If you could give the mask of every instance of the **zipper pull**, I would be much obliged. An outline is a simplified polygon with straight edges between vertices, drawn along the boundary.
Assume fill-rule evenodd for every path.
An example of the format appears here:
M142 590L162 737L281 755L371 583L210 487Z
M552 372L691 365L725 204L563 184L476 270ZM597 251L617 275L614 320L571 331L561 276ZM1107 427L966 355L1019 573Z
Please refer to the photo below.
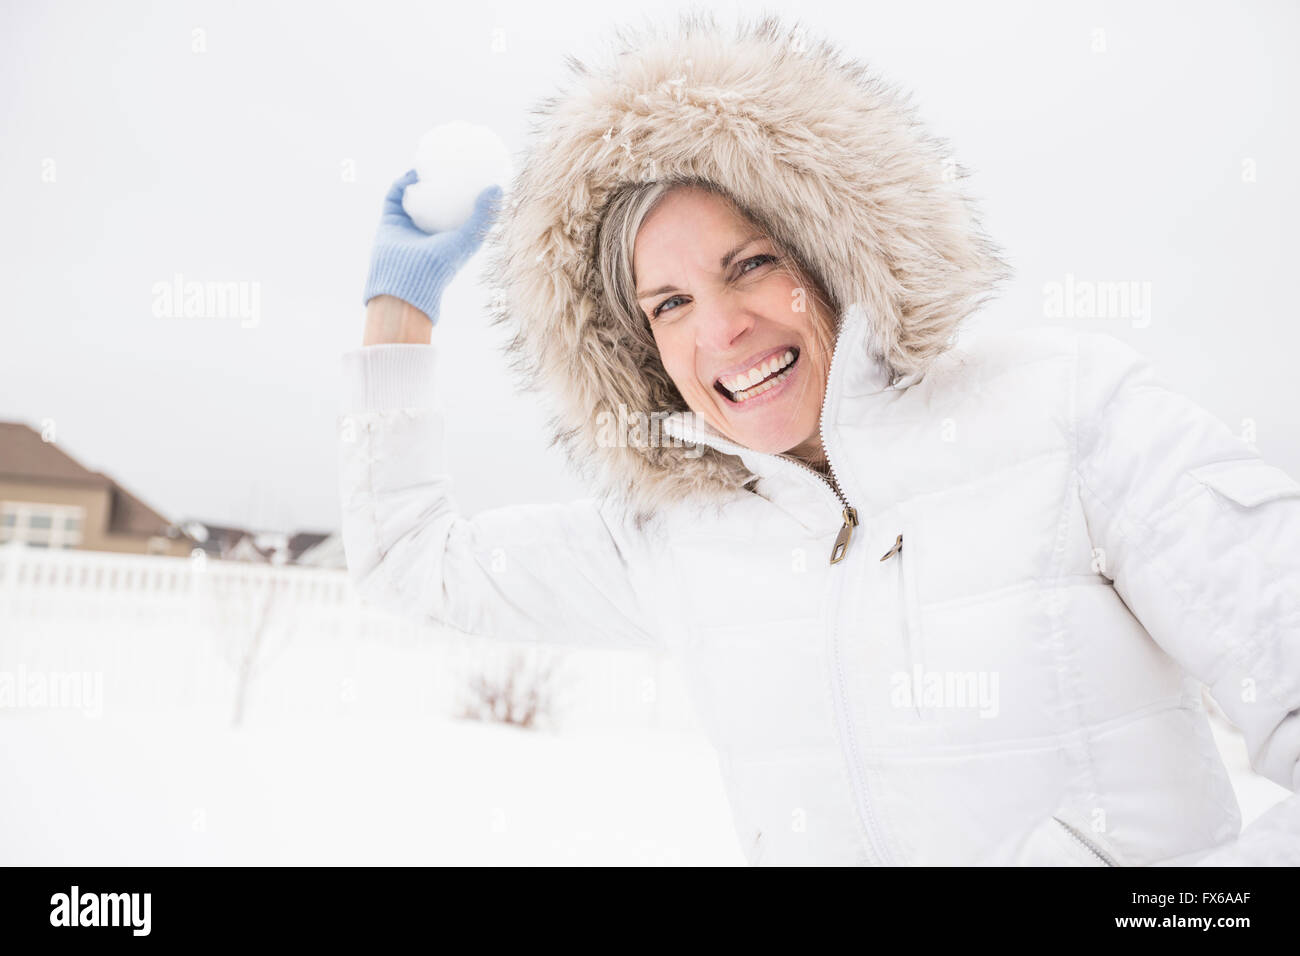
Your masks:
M858 524L856 509L847 506L843 511L843 523L835 541L830 559L830 564L838 563L843 557L846 552L851 536L852 528Z
M903 542L903 535L900 533L897 537L896 541L892 549L883 555L879 560L883 561L901 551Z

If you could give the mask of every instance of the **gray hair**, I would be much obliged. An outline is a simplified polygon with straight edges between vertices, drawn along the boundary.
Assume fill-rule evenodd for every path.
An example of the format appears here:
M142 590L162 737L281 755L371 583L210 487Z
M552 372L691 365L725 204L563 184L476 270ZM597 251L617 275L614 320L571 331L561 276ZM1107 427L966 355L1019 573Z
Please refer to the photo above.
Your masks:
M598 235L596 257L607 307L620 332L637 342L646 354L657 355L658 351L648 318L638 305L633 260L636 237L645 219L670 192L687 186L703 189L723 199L744 219L773 242L780 255L780 264L806 293L814 326L814 336L828 351L834 340L836 318L840 310L825 285L788 245L780 240L770 224L721 187L706 179L681 178L628 184L617 190L606 205Z

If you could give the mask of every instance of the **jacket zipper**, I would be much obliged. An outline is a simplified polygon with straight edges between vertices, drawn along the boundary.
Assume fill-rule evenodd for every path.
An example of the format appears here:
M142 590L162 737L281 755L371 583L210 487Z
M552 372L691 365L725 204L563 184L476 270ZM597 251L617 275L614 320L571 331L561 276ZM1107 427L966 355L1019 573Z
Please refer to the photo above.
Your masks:
M1095 846L1085 837L1074 828L1058 817L1052 817L1070 835L1106 865L1113 867L1119 865Z
M866 798L865 774L860 765L859 752L851 716L848 710L848 695L838 641L838 615L847 568L836 575L832 605L831 642L833 653L833 665L839 692L833 704L849 742L848 764L851 783L870 845L878 863L882 865L892 865L893 861L870 800ZM824 428L826 412L831 402L831 387L840 341L838 336L828 366L826 391L819 421L819 434L830 474L832 489L843 505L843 522L832 549L830 564L840 563L847 553L853 528L858 524L857 512L839 490L842 486L834 469L833 459Z
M894 865L881 835L880 827L869 801L864 799L865 785L859 765L856 738L847 710L848 696L843 669L834 635L838 621L836 614L840 604L845 571L837 574L834 583L832 631L834 653L833 666L839 693L833 702L837 717L848 739L850 751L847 761L853 790L873 854L880 865ZM832 550L830 564L836 564L843 560L847 551L852 530L858 523L857 513L839 489L837 477L834 483L807 464L779 453L775 457L809 473L833 493L842 507L843 522ZM823 429L820 425L819 431L832 477L836 476ZM829 386L824 400L822 420L830 398ZM831 365L833 370L836 352L832 352ZM832 376L828 373L828 387Z
M866 788L858 758L858 749L852 723L847 712L848 695L837 644L834 639L838 621L837 614L841 600L844 572L837 575L833 584L832 613L832 646L835 650L833 664L839 694L833 701L838 721L844 730L850 748L847 762L853 791L872 852L880 865L894 865L869 801L863 798ZM831 552L830 564L838 564L846 557L853 527L858 525L858 514L841 491L826 438L824 426L826 413L831 401L831 385L840 343L837 337L832 353L827 375L827 387L819 420L819 434L830 473L830 479L807 464L783 454L771 456L809 473L832 492L841 510L842 524ZM740 447L731 442L726 442L739 452Z
M832 548L829 564L838 564L845 557L851 537L852 529L859 524L856 509L848 504L847 500L838 489L838 482L832 483L821 473L804 463L783 454L776 456L805 470L816 477L834 493L842 506L842 523ZM832 475L835 474L831 465Z

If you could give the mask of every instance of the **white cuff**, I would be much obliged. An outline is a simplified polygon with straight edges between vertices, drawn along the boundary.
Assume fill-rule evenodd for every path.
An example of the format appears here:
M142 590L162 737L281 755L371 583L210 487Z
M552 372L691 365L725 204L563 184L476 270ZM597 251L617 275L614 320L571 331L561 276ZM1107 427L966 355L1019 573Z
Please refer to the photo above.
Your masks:
M386 343L366 346L344 353L341 360L342 386L340 397L344 405L340 410L342 414L409 408L433 408L435 401L434 374L438 348L432 344L404 343Z

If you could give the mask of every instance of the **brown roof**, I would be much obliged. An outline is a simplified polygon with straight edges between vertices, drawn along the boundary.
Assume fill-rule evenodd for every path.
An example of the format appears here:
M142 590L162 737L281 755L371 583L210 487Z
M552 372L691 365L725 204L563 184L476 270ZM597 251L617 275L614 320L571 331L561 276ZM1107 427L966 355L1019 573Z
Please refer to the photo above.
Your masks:
M15 422L0 422L0 478L34 481L57 481L99 486L111 485L111 480L101 473L90 471L62 450L56 443L43 441L40 433L26 424Z
M166 535L172 523L167 519L121 487L113 482L109 527L110 532L136 534Z
M328 537L328 533L304 532L298 532L288 539L288 548L291 560L296 560L300 555Z
M104 474L87 469L64 451L56 443L43 441L39 432L24 423L16 422L0 422L0 480L17 480L38 483L62 483L108 488L110 492L109 533L177 536L180 532L167 535L172 523Z

